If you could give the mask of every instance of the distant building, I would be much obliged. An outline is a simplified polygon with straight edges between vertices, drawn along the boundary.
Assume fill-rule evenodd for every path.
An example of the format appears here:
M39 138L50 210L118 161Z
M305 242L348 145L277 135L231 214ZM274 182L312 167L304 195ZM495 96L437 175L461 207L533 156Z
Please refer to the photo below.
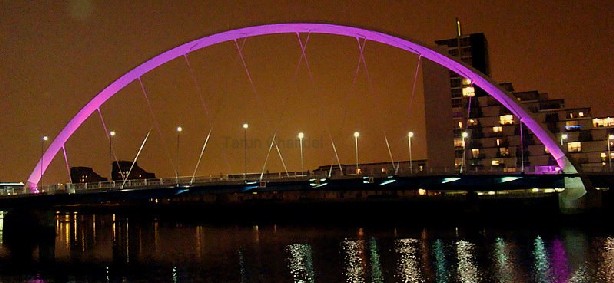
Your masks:
M116 162L113 162L112 176L112 180L116 181L120 180L129 179L127 180L134 179L147 179L156 178L156 174L148 172L138 166L139 165L135 162L133 166L132 161L120 161Z
M347 164L323 165L312 171L313 174L320 175L338 176L343 175L356 175L357 173L360 175L376 175L380 174L387 175L408 174L412 172L416 174L427 171L426 160L413 160L411 163L411 171L410 168L410 162L408 161L395 162L394 164L391 162L385 162L363 163L359 164L357 171L356 164Z
M71 167L70 170L71 183L89 183L107 181L108 179L101 176L94 172L93 168L87 167Z
M13 195L24 190L24 183L22 182L0 182L0 195Z
M446 75L449 79L448 94L451 102L452 124L452 142L454 149L454 166L457 170L494 170L508 172L515 172L525 169L531 171L555 171L556 163L542 143L524 126L520 126L519 119L492 97L479 88L473 86L471 81L449 70ZM592 118L590 107L566 109L564 99L550 99L547 94L535 90L516 92L511 83L501 83L500 86L516 97L517 101L534 114L538 121L554 135L570 158L583 172L611 171L614 160L614 118L608 117ZM480 33L464 35L457 20L457 37L435 41L439 49L453 56L457 56L460 60L489 76L490 70L486 37ZM441 109L435 109L426 102L427 113L441 113ZM428 82L425 78L425 99L435 95L429 92ZM433 77L431 69L423 68L424 78ZM441 159L441 156L428 154L429 164L432 158ZM447 155L440 150L442 156ZM427 124L427 137L429 129Z

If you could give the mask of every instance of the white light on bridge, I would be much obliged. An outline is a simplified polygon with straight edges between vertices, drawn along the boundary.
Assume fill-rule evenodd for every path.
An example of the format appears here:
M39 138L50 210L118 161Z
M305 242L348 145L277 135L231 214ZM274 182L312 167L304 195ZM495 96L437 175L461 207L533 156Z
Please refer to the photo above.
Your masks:
M454 182L460 180L460 178L456 177L453 177L449 178L444 178L444 181L443 179L442 184L450 182Z
M520 177L502 177L501 180L502 184L504 182L508 182L516 180L522 178Z
M380 186L384 186L391 183L395 182L397 180L392 179L391 180L387 180L381 183Z

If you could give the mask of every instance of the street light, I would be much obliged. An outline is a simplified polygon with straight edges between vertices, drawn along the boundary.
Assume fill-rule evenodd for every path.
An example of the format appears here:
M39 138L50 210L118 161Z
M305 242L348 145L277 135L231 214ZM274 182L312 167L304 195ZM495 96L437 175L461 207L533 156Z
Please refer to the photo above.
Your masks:
M564 141L568 139L568 134L564 133L562 134L561 135L561 141L560 139L561 147L564 143Z
M247 172L247 130L249 127L250 126L246 123L245 122L242 126L244 130L244 177L246 176Z
M44 154L44 149L45 143L48 139L48 136L43 136L41 143L41 155L40 174L40 188L42 188L43 184L43 172Z
M462 162L460 172L462 173L465 166L466 160L466 140L469 135L468 132L464 131L466 132L462 132L462 141L463 151Z
M304 166L303 149L303 142L304 134L303 132L299 132L298 135L298 137L300 145L300 149L301 165L301 174L304 174Z
M609 134L608 137L608 153L609 169L610 173L612 170L612 164L611 147L611 141L614 140L614 134Z
M358 132L354 132L355 142L355 149L356 167L356 174L360 173L359 172L359 163L358 146L358 138L360 135L360 133Z
M411 140L414 134L414 133L410 131L408 134L408 139L409 157L409 161L410 173L413 173L413 168L412 151Z
M180 165L179 158L179 149L180 139L180 135L183 130L181 126L177 126L176 130L177 134L176 149L176 160L177 164L176 171L176 179L178 182L179 170L179 163Z
M110 131L109 134L109 155L110 159L111 171L109 179L110 182L113 181L113 163L112 144L112 139L116 134L116 132L114 131Z

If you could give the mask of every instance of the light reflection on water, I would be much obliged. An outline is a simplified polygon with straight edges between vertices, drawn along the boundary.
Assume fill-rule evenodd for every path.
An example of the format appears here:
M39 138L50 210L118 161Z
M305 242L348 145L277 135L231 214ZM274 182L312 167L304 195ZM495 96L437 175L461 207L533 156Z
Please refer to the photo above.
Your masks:
M420 264L418 256L419 252L417 247L420 242L416 239L407 238L403 239L399 239L395 241L395 252L399 255L399 259L397 265L395 276L398 282L425 282L422 273L420 269Z
M365 275L366 263L364 247L364 240L345 240L341 242L341 249L343 254L344 268L345 282L366 282Z
M0 253L0 282L21 281L41 282L50 281L103 282L113 281L132 282L136 281L191 282L503 282L614 282L614 232L600 232L561 228L548 230L525 229L519 230L456 227L444 228L404 227L400 226L372 228L300 226L264 224L254 225L233 225L193 223L182 223L154 218L139 218L116 215L91 215L72 212L55 216L51 224L56 234L52 247L42 246L32 251L34 263L42 262L43 251L51 250L53 260L42 265L34 264L17 272L10 267L9 243L4 240ZM6 226L0 216L0 235L7 236Z
M464 240L456 242L457 249L458 267L457 265L458 275L458 281L464 283L475 282L479 282L480 280L479 272L474 259L475 255L475 246L476 245Z
M311 247L307 244L292 244L285 247L288 252L288 267L293 278L293 282L315 282L314 274L312 254Z

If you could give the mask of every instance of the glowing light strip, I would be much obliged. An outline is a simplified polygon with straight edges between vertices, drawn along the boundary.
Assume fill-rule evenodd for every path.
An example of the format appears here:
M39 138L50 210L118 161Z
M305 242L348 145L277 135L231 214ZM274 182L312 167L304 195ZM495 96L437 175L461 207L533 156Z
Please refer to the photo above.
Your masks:
M54 139L29 176L26 186L34 188L59 150L66 143L68 139L92 113L110 98L129 84L140 77L163 64L197 50L228 41L265 35L295 33L330 34L365 39L398 48L424 57L470 80L498 101L520 119L537 137L548 149L559 165L566 173L577 173L556 141L554 136L545 129L533 118L529 112L517 103L513 96L498 86L496 82L471 67L464 64L457 59L438 52L416 41L404 39L383 33L362 28L330 24L302 23L290 23L288 24L272 24L242 28L218 33L191 41L164 52L154 57L126 73L106 87L80 110Z
M443 178L445 179L441 182L442 184L450 182L454 182L460 180L460 178L456 177L453 177L449 178Z

